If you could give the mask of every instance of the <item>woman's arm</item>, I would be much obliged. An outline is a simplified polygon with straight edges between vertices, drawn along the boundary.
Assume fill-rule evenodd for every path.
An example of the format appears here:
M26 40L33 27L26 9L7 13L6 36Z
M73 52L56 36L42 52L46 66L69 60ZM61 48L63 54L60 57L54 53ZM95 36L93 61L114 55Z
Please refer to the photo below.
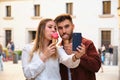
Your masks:
M67 54L63 48L64 47L58 46L57 48L59 56L60 63L61 63L70 68L74 68L78 66L80 62L80 59L76 59L75 56L75 54L67 55Z
M29 57L30 50L32 49L32 45L28 44L30 45L25 46L22 51L22 66L23 72L26 78L29 79L34 78L44 70L45 66L44 62L41 60L38 53L34 53L32 60L30 62L28 61Z

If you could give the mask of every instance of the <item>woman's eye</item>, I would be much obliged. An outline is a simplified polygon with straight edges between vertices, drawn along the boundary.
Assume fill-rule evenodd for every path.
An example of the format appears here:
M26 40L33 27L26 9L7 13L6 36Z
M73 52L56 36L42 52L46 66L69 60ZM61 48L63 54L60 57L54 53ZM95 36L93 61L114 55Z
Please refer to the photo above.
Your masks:
M50 25L49 28L52 28Z

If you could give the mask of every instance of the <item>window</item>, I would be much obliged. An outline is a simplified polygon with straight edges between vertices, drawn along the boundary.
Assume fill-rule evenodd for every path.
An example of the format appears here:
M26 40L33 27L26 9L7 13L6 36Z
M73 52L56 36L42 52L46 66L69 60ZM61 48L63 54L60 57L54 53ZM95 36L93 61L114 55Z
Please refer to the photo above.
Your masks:
M11 6L6 6L6 17L11 17Z
M36 36L36 31L32 31L32 40L34 40Z
M103 14L111 14L111 1L103 1Z
M69 15L73 15L73 3L66 3L66 13L71 14Z
M40 16L40 5L34 5L34 16Z
M101 31L101 39L102 37L101 41L101 45L104 44L106 48L106 50L111 42L111 31L109 30L105 30L107 31Z
M12 36L11 30L5 30L6 42L6 47L8 43L10 40L11 42L11 34Z
M31 42L35 39L36 35L36 31L28 31L28 37L29 35L28 42Z

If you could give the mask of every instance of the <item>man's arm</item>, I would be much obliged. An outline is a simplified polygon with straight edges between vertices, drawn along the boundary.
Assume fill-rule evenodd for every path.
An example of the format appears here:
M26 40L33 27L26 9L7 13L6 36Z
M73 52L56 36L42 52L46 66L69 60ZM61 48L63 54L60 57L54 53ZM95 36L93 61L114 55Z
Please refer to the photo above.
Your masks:
M81 60L80 65L81 67L85 67L83 68L92 72L98 72L99 68L100 70L101 64L101 60L99 55L93 43L94 42L89 41L89 42L84 43L86 47L86 53L79 59Z

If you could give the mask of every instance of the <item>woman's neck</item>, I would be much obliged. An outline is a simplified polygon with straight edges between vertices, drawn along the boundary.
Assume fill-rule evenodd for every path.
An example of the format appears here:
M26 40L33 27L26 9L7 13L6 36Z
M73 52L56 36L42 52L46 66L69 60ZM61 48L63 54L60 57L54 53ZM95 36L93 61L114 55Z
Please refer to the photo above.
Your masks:
M50 42L48 40L44 40L44 44L43 42L44 46L43 44L43 49L46 49L48 46Z

